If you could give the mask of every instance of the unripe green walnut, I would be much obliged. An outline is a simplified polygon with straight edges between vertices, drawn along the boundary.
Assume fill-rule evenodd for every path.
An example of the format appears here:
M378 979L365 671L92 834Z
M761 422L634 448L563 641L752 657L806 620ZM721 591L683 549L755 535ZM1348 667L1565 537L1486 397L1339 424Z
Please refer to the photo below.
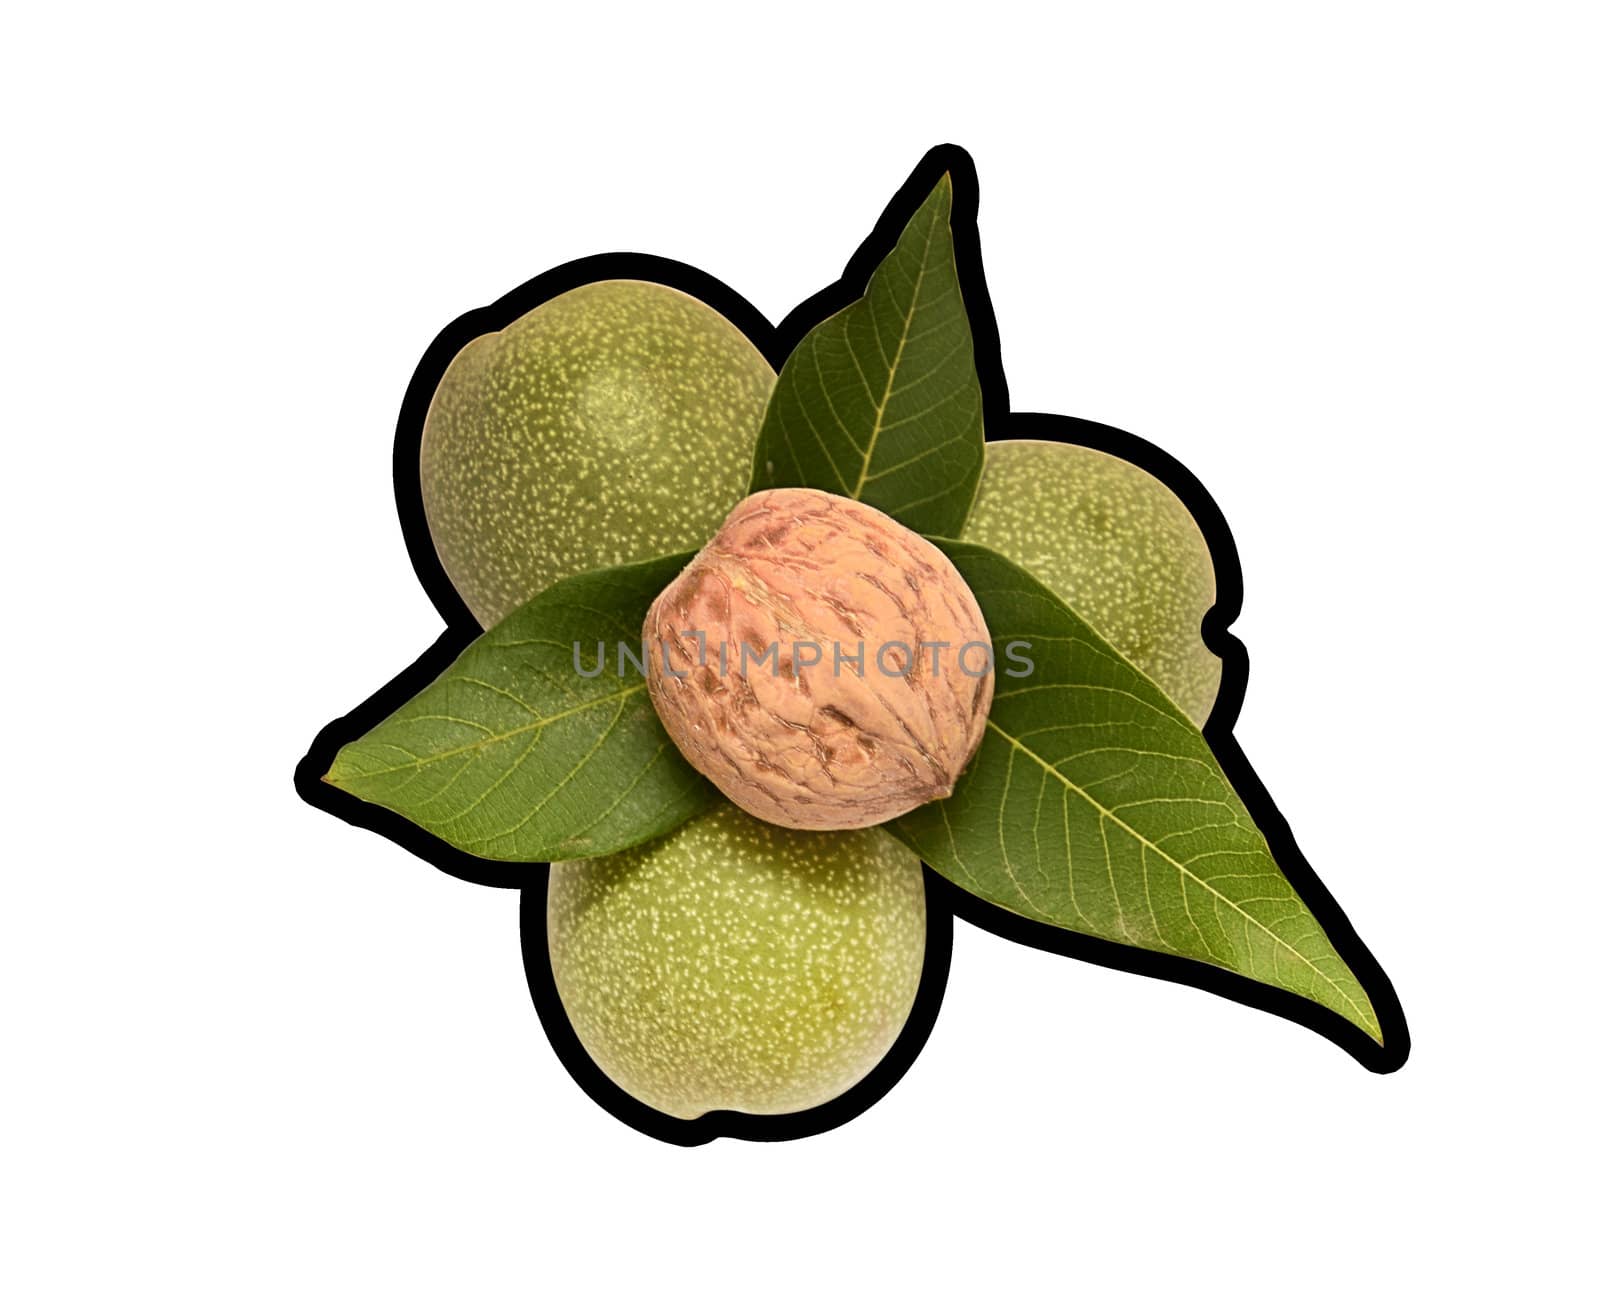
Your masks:
M474 339L450 363L429 406L421 446L421 491L430 534L447 576L485 629L553 583L573 574L702 546L746 489L756 436L776 377L763 355L733 324L703 303L667 286L622 280L586 284L547 301L498 332Z
M1097 450L1051 441L1005 440L988 443L980 488L963 537L1003 553L1047 585L1169 696L1196 723L1203 726L1217 695L1222 662L1201 640L1201 620L1216 600L1215 576L1208 547L1197 524L1177 496L1157 478L1133 464Z
M800 832L767 826L728 804L722 804L663 839L613 856L551 865L547 909L548 941L557 991L581 1043L608 1077L637 1100L684 1120L721 1108L765 1114L794 1112L828 1102L862 1079L885 1055L904 1026L920 983L926 935L926 910L920 861L880 828L841 832Z

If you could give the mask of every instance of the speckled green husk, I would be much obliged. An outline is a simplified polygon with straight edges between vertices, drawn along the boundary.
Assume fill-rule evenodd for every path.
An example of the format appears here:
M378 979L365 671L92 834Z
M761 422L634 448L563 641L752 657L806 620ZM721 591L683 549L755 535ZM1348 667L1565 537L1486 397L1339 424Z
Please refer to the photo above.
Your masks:
M634 1098L685 1120L719 1108L769 1114L802 1110L829 1101L864 1077L888 1051L905 1024L920 982L926 937L926 909L920 861L884 831L806 832L770 827L726 803L654 843L605 858L551 865L547 930L557 990L580 1041L607 1075Z
M669 287L630 280L584 285L538 306L501 331L471 341L451 362L429 406L421 447L421 490L430 533L445 572L484 628L565 576L702 546L746 489L756 436L776 377L761 353L734 325L705 304Z
M966 539L1003 553L1061 596L1110 643L1161 687L1194 722L1203 726L1217 695L1222 664L1201 639L1201 621L1217 596L1210 552L1199 528L1178 497L1160 481L1137 466L1100 451L1049 441L1006 440L989 443L978 496L963 534Z

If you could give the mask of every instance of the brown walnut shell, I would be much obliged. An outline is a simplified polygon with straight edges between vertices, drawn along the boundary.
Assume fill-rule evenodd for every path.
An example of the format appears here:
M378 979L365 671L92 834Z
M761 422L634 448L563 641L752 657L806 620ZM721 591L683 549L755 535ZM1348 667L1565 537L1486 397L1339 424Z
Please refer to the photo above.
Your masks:
M975 596L946 556L932 544L872 507L813 489L778 489L754 494L736 506L715 536L652 604L643 627L649 691L660 719L685 757L735 803L764 821L793 828L824 830L871 827L949 793L979 744L993 695L995 654Z

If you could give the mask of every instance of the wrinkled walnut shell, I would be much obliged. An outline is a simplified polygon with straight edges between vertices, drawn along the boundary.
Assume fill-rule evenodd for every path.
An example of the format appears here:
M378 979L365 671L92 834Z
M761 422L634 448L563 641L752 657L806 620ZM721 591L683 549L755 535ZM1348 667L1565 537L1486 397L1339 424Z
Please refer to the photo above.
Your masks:
M814 490L780 489L753 494L736 506L716 535L654 602L643 625L649 691L660 719L685 757L735 803L764 821L793 828L842 829L872 826L949 794L980 741L993 694L994 654L978 602L953 565L936 547L887 516L861 503Z

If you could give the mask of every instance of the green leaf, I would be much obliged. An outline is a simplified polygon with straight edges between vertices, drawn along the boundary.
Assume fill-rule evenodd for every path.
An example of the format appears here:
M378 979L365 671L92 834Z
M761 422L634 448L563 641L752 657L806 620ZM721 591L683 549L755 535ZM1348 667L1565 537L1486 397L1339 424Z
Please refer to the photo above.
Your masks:
M980 601L997 655L994 705L978 752L950 799L921 807L888 826L942 876L993 903L1041 922L1117 942L1206 962L1303 996L1343 1016L1381 1044L1382 1036L1370 999L1281 871L1261 834L1200 732L1167 696L1045 586L1003 556L971 543L940 542ZM1026 642L1034 668L1027 676L1007 652L1011 642Z
M862 500L922 533L955 536L961 531L976 492L983 461L982 397L975 367L972 337L958 281L950 223L951 181L946 174L910 220L894 249L872 275L864 297L816 326L796 346L780 372L757 442L751 491L800 485Z
M648 606L691 557L682 555L577 575L555 584L474 641L438 679L389 718L339 752L325 780L352 794L395 811L461 850L487 858L522 862L582 858L612 853L665 834L712 804L717 792L681 757L656 718L643 677L632 662L619 665L618 642L639 656L643 619ZM597 669L600 642L605 642L606 667L592 677L579 675Z

